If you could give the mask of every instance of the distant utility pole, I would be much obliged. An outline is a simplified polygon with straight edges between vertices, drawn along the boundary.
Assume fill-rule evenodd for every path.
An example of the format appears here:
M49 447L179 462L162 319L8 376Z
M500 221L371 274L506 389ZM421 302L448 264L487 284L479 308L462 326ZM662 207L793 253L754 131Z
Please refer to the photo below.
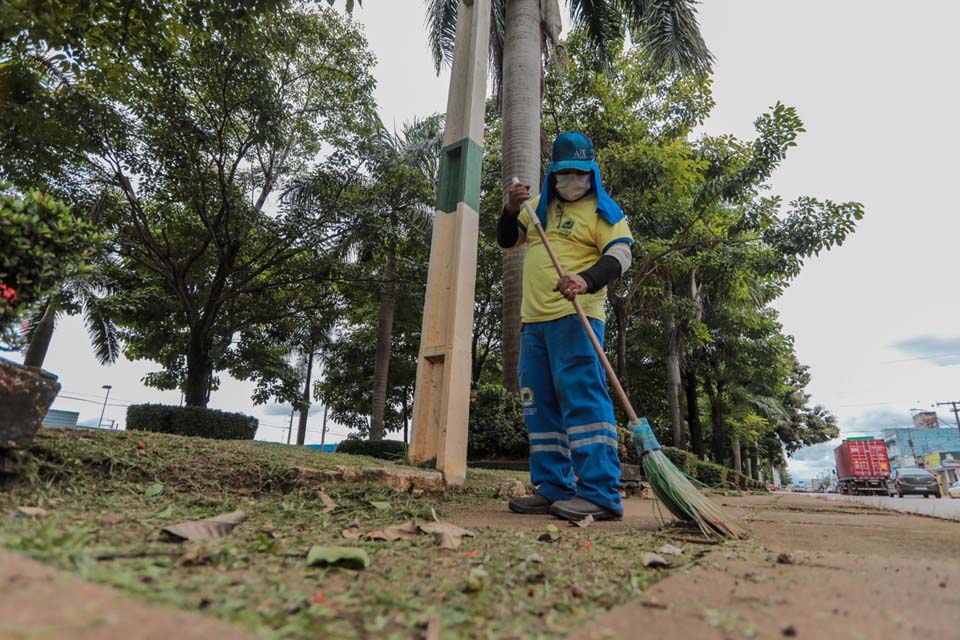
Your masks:
M950 406L953 413L954 413L958 428L960 430L960 401L948 401L944 402L939 402L935 403L935 406Z

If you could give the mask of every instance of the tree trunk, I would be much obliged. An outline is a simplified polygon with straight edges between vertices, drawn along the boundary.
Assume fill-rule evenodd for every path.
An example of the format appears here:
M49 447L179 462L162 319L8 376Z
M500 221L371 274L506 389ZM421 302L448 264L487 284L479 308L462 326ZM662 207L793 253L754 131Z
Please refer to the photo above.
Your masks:
M626 320L627 316L626 303L622 300L614 300L613 309L616 322L616 343L617 365L617 375L621 385L629 398L628 376L628 372L626 352L627 341L626 330Z
M698 392L697 378L695 373L690 372L685 376L684 381L690 437L693 451L699 459L705 460L705 450L703 438L703 431L699 413Z
M752 447L749 454L751 477L756 480L760 480L760 468L757 447Z
M384 419L392 339L392 331L396 302L396 260L395 251L391 249L388 253L384 273L384 283L380 305L376 349L374 359L374 369L372 398L373 402L369 435L371 440L382 440L385 435Z
M541 163L541 77L542 73L540 0L507 0L505 12L505 27L503 61L503 169L504 198L513 176L531 184L533 194L539 191ZM523 247L503 254L502 327L503 382L506 388L515 393L519 391L518 371L521 317L522 279L524 252Z
M212 378L212 365L209 348L197 334L193 333L188 347L187 358L187 377L184 392L185 406L205 407L207 406Z
M52 339L56 321L56 310L52 302L47 304L43 315L37 325L33 330L31 340L25 355L23 366L42 367Z
M733 465L734 470L742 474L741 447L739 437L735 432L732 435L731 442Z
M305 437L309 410L311 405L310 396L310 388L314 355L313 348L313 344L310 344L306 368L304 389L302 399L302 406L300 411L297 438L297 446L303 446L305 442Z
M723 383L717 381L715 390L708 385L706 387L710 396L711 414L711 445L714 461L719 464L723 464L726 458L725 453L725 430L724 425L722 396L723 390Z
M745 475L751 478L753 477L752 468L752 464L751 455L748 449L748 453L744 460L745 464Z
M321 433L321 441L320 446L322 451L325 444L325 438L327 427L327 417L328 407L325 403L322 422Z
M684 448L683 423L680 401L681 382L680 359L680 332L677 322L668 315L664 323L667 335L668 345L666 361L667 373L667 399L670 412L672 429L672 445L677 448ZM665 297L669 300L673 296L672 284L668 277L665 287Z

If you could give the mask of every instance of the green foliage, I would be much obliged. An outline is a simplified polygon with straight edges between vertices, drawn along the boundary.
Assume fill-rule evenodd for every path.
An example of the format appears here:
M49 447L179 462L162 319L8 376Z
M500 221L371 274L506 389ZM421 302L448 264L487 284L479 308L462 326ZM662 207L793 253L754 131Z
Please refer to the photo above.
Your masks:
M22 195L10 192L0 194L0 286L4 287L0 299L0 331L5 340L14 336L13 322L32 304L55 289L66 279L87 269L87 263L99 238L91 224L72 214L68 206L52 197L33 190L28 190Z
M153 404L129 405L127 412L127 429L226 440L252 440L255 436L258 426L258 419L243 414L196 407L183 407Z
M362 455L380 459L397 461L406 459L407 447L404 442L393 440L366 440L354 438L349 438L341 441L338 445L335 452L356 455Z
M491 459L522 459L529 456L529 447L527 433L520 405L517 397L498 384L481 384L472 392L469 420L468 459L474 460Z
M286 205L294 212L330 208L326 221L327 249L339 276L335 285L336 323L331 344L324 352L325 376L315 384L314 394L330 408L332 419L356 432L377 439L387 432L403 430L410 417L428 263L442 120L438 115L406 124L399 132L390 132L378 123L364 142L335 154L309 174L300 178L287 193ZM373 425L375 408L383 413L382 425ZM377 381L384 385L382 397L375 393Z

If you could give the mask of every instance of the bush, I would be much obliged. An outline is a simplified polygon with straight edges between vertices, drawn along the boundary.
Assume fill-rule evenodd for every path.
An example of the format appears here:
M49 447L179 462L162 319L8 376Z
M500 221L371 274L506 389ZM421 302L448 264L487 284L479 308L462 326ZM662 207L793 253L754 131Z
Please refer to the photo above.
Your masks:
M527 433L520 404L518 398L503 387L495 384L484 384L475 389L471 396L471 403L469 419L468 460L497 459L523 459L529 457L529 447Z
M401 441L387 440L374 441L349 438L337 444L336 452L357 455L363 455L386 460L405 460L407 456L407 445Z
M57 288L69 276L87 269L86 262L99 238L90 223L70 213L69 207L61 202L30 189L22 197L15 193L0 193L0 337L11 341L15 336L14 324L30 305ZM7 190L8 186L0 183L0 189Z
M257 432L258 420L248 415L198 407L183 407L153 404L130 405L127 410L127 429L227 440L252 440Z

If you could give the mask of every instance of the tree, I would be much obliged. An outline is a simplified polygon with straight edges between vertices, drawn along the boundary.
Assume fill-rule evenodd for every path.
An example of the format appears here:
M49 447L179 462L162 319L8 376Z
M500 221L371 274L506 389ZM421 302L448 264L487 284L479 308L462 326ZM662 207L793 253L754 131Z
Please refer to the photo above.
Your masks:
M296 372L285 362L286 346L276 324L295 311L288 304L294 290L330 277L328 266L315 249L326 241L322 219L307 212L272 214L265 209L273 190L315 157L323 141L343 145L370 118L372 81L368 72L372 61L356 28L330 10L291 9L246 14L227 21L218 9L190 7L168 20L183 19L191 26L172 51L166 42L151 43L139 58L134 78L119 97L126 108L121 137L96 159L102 181L119 190L124 206L106 217L115 235L115 250L121 259L116 279L126 291L119 298L126 355L160 362L164 371L148 375L144 382L162 388L183 388L187 405L206 406L216 369L259 382L255 401L264 401L272 394L295 401Z
M388 386L393 352L394 326L400 301L408 299L408 289L423 291L426 263L423 254L428 244L443 119L434 116L408 125L398 132L389 132L378 122L369 139L354 149L337 154L297 186L294 197L298 207L309 206L312 200L334 190L339 194L339 211L335 220L329 221L328 228L337 229L337 240L329 249L341 260L339 268L347 281L356 277L355 286L343 291L349 315L360 325L366 326L376 317L375 344L372 356L372 388L368 404L370 439L382 439L388 429L385 420L388 402ZM342 325L337 342L365 337L368 332ZM358 380L371 381L370 377L360 376ZM348 421L361 424L351 417Z
M502 180L503 198L513 177L539 186L544 145L540 123L542 98L541 91L544 48L559 43L560 11L558 0L492 0L491 68L500 90L503 117ZM711 56L700 34L696 19L695 3L690 0L667 0L660 2L645 0L613 0L609 2L589 2L585 0L568 0L567 5L575 26L583 30L601 69L611 58L612 45L621 43L627 32L657 65L669 69L685 69L704 73L710 64ZM504 253L502 340L504 386L518 392L519 336L523 254L520 249ZM431 0L428 6L429 41L437 68L452 59L459 0Z

